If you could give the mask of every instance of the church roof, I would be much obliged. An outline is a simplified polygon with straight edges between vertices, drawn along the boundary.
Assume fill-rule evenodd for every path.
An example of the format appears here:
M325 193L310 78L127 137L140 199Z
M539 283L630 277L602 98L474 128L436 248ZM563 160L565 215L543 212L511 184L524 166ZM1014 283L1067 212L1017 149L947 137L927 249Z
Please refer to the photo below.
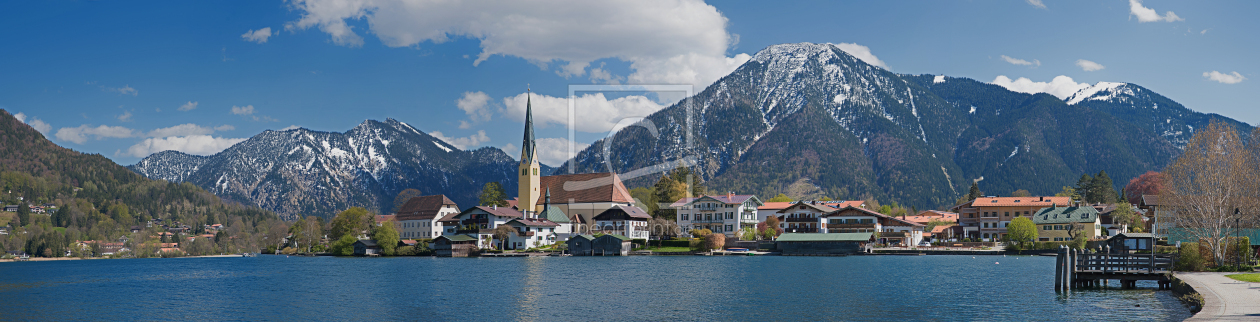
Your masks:
M552 207L548 206L538 216L539 218L543 218L556 223L567 223L571 222L566 214L558 207Z
M532 163L536 155L535 135L534 134L532 118L532 104L528 95L527 98L527 106L525 126L524 135L522 143L521 155L520 159L522 163Z
M540 188L549 189L552 196L552 203L557 204L588 203L610 202L615 203L633 203L634 199L618 176L613 173L588 173L584 174L575 174L544 176L540 178ZM545 202L544 198L539 198L537 204L541 205Z

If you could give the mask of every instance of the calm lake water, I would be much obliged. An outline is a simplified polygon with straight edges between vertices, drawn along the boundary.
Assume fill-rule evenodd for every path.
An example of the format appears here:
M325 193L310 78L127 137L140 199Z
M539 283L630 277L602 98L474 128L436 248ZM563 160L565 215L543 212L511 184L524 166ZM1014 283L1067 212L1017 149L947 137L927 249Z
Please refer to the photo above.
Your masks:
M1110 289L1075 291L1064 297L1053 292L1054 257L948 256L758 257L667 256L527 258L375 258L290 257L266 255L255 258L218 258L95 260L48 262L0 263L0 303L6 304L0 320L354 320L498 320L835 320L858 321L1179 321L1191 315L1169 292L1153 290L1154 284L1140 284L1137 290Z

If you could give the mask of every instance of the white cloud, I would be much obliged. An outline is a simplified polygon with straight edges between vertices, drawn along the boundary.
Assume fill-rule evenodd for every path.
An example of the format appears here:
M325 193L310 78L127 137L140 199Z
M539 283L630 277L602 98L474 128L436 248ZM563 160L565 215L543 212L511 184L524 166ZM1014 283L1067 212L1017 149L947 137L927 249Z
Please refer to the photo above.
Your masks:
M269 37L273 35L270 27L266 27L256 30L250 30L240 36L244 39L244 40L257 43L262 44L267 42ZM278 34L278 31L275 33Z
M283 128L277 131L286 131L300 128L300 126L294 125L290 125L290 126Z
M124 85L126 86L120 88L116 88L101 86L102 89L108 92L113 92L118 93L123 95L127 95L138 96L138 90L133 88L128 85Z
M217 153L235 144L247 140L244 138L228 138L214 137L207 135L192 135L188 136L177 136L161 138L148 138L130 147L127 152L130 155L136 157L144 157L154 153L169 150L173 150L186 153L198 155L209 155Z
M1048 93L1061 99L1065 99L1069 96L1083 89L1092 86L1087 83L1077 83L1070 77L1061 75L1054 78L1049 82L1034 82L1027 78L1022 77L1013 81L1004 75L999 75L991 83L997 85L1002 86L1012 91L1032 94L1037 93Z
M491 100L490 96L481 91L476 92L464 92L461 98L456 101L457 106L467 114L473 123L488 121L492 114L489 104ZM460 128L465 129L470 128L472 124L468 122L461 122Z
M1243 81L1247 79L1242 75L1235 71L1231 73L1222 73L1214 70L1210 72L1205 72L1201 75L1209 80L1210 80L1225 84L1235 84Z
M254 114L255 110L252 105L248 105L243 107L237 106L231 106L231 114L238 115L250 115Z
M1101 70L1105 68L1105 66L1089 60L1080 59L1076 61L1076 65L1080 67L1085 71L1094 71Z
M91 125L85 124L78 127L64 127L58 130L55 136L59 140L72 142L78 144L85 144L89 136L91 136L98 140L106 138L125 138L139 136L139 132L125 127L101 125L97 127L91 127Z
M558 166L569 160L577 153L590 146L589 144L571 141L565 138L541 138L535 140L538 155L538 159L541 163L553 166ZM570 143L573 144L573 154L570 154Z
M489 137L486 135L484 130L479 130L476 134L463 138L453 138L444 136L440 131L435 131L428 133L431 135L462 150L466 150L470 148L474 148L480 146L481 144L490 141Z
M631 74L626 79L634 83L692 84L703 88L749 59L747 53L726 57L726 51L738 42L738 36L726 32L728 20L714 7L697 0L650 2L624 0L575 2L555 0L532 2L510 1L498 2L336 0L293 0L292 6L302 17L285 25L287 30L300 30L315 27L329 35L334 44L353 47L363 46L363 40L346 21L365 20L370 32L389 47L412 47L424 42L438 44L460 38L480 40L481 53L476 56L474 66L496 55L519 57L545 68L554 68L558 74L568 77L585 75L595 60L618 59L630 63Z
M1046 5L1044 4L1042 0L1027 0L1027 3L1038 8L1043 9L1047 9Z
M131 122L133 114L129 111L124 111L124 114L116 116L116 117L119 121L126 122Z
M219 131L230 131L235 130L235 126L225 124L215 127L214 130Z
M179 136L206 135L215 132L215 129L201 126L190 123L170 127L155 129L149 132L146 136L153 137L168 137Z
M177 108L177 110L182 111L189 111L193 110L197 108L199 104L198 102L197 102L190 101L185 104L184 104Z
M499 148L507 154L513 158L519 160L520 149L513 144L509 143Z
M51 129L51 125L35 117L30 117L28 122L28 116L20 112L13 116L21 122L26 124L30 126L42 134L47 135Z
M1023 59L1019 59L1010 57L1005 55L1001 55L1001 58L1010 64L1026 66L1039 66L1041 65L1040 61L1035 59L1031 62Z
M608 132L622 119L634 117L645 117L665 107L644 96L629 96L608 100L603 93L594 93L575 97L574 129L581 132L594 133ZM563 97L555 97L533 94L532 99L533 115L536 126L558 125L563 126L568 126L569 120L569 100ZM503 111L508 118L520 122L524 121L527 99L526 92L515 96L504 98L503 103L505 107Z
M1130 8L1130 12L1132 16L1136 16L1140 23L1166 21L1164 22L1184 21L1184 20L1171 11L1167 11L1165 15L1161 16L1154 9L1148 8L1142 5L1141 0L1129 0Z
M852 43L841 43L833 45L845 52L869 64L883 68L889 69L885 62L879 59L870 51L869 47Z

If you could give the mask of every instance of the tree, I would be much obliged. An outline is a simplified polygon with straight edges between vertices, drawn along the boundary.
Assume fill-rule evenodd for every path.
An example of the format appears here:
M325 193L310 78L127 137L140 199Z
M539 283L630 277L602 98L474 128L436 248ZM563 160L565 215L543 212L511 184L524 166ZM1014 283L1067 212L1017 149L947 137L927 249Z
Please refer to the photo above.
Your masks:
M1109 177L1104 169L1098 173L1089 184L1090 188L1086 195L1087 202L1092 203L1113 203L1116 195L1113 181Z
M479 196L479 206L497 206L506 207L508 204L506 200L507 199L507 195L502 186L499 182L488 182L483 187L482 191Z
M925 225L924 232L932 232L936 226L947 226L955 224L954 222L950 222L935 218L929 220L929 222Z
M658 212L660 205L656 199L652 189L641 187L630 189L630 194L635 200L635 204L642 209L648 211L648 213L654 215Z
M391 212L396 213L400 211L402 206L411 199L422 195L422 192L416 189L410 188L404 190L397 194L393 201L393 207Z
M1126 225L1131 229L1142 226L1141 217L1133 210L1132 205L1127 202L1119 202L1114 210L1110 214L1113 224L1122 225Z
M748 227L747 228L743 228L739 230L739 235L741 240L756 240L758 235L754 229L755 228Z
M680 230L676 222L674 221L658 217L654 217L649 222L649 232L651 236L657 238L655 239L664 240L676 236Z
M1064 226L1068 227L1066 232L1069 236L1074 241L1079 238L1086 238L1087 233L1085 230L1085 225L1078 222L1074 222Z
M1185 147L1183 154L1164 170L1164 188L1160 195L1160 201L1170 212L1171 221L1174 226L1183 228L1190 238L1206 245L1217 265L1224 264L1226 239L1236 233L1238 228L1256 225L1260 206L1257 201L1260 191L1260 146L1255 138L1260 138L1260 129L1252 133L1252 140L1245 146L1236 131L1224 124L1214 121L1205 128L1197 130Z
M375 215L360 207L352 207L336 215L332 221L331 238L338 239L348 234L354 237L356 237L369 229L375 223Z
M983 193L978 187L978 182L974 181L971 186L967 195L967 201L971 201L981 197L983 197Z
M833 201L833 199L829 197L825 196L824 196L820 199L818 200L823 201Z
M1078 199L1084 201L1089 202L1094 184L1093 185L1094 179L1088 174L1082 174L1075 187L1074 186L1075 191L1080 198Z
M653 192L658 203L673 203L684 198L688 198L704 194L705 190L702 179L690 169L680 164L678 167L664 174L653 186ZM675 209L665 208L660 208L655 215L670 219L674 219L675 213Z
M331 245L330 249L330 253L340 256L349 256L354 254L354 249L353 244L359 240L351 234L344 235Z
M397 229L397 222L393 220L390 220L385 222L380 226L374 229L373 238L382 249L382 252L386 255L391 256L395 255L395 251L400 239L398 230Z
M782 193L779 193L779 194L772 198L766 201L769 202L790 202L794 201L793 199L789 197Z
M493 234L494 238L500 240L500 249L505 250L507 246L508 240L512 234L516 234L517 230L510 226L506 225L500 225L493 230Z
M1020 249L1024 249L1027 242L1035 241L1038 236L1037 226L1027 217L1020 216L1013 219L1007 227L1007 236L1010 240L1019 244Z
M766 220L758 225L758 228L762 231L758 231L765 240L774 240L778 235L782 234L782 228L780 228L780 222L777 216L771 215L767 216Z
M1124 188L1124 194L1128 202L1134 204L1140 204L1143 195L1158 195L1163 190L1164 180L1161 173L1153 171L1149 171L1131 180Z
M1017 190L1012 193L1012 197L1030 197L1031 193L1027 190L1023 189L1018 189L1020 190Z
M725 246L725 234L715 234L710 234L704 237L704 244L708 250L721 249Z
M1080 200L1080 196L1074 188L1068 186L1064 186L1061 191L1054 196L1061 197L1071 197L1072 200Z
M28 205L24 202L20 202L19 205L18 211L16 215L17 220L20 225L27 225L31 224L30 219L30 209ZM19 225L14 227L20 227Z

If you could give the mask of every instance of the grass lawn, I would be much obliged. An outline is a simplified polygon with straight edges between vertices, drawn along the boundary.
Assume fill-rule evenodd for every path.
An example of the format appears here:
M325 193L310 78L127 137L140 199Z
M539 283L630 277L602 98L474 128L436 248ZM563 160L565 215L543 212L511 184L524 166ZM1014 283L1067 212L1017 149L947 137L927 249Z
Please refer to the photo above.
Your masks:
M1250 274L1237 274L1225 275L1228 277L1238 280L1247 282L1251 282L1260 283L1260 273L1252 273Z
M7 226L14 216L16 216L16 213L12 213L2 212L4 213L0 213L0 226Z
M689 252L692 250L687 247L650 247L642 250L649 250L655 252Z

